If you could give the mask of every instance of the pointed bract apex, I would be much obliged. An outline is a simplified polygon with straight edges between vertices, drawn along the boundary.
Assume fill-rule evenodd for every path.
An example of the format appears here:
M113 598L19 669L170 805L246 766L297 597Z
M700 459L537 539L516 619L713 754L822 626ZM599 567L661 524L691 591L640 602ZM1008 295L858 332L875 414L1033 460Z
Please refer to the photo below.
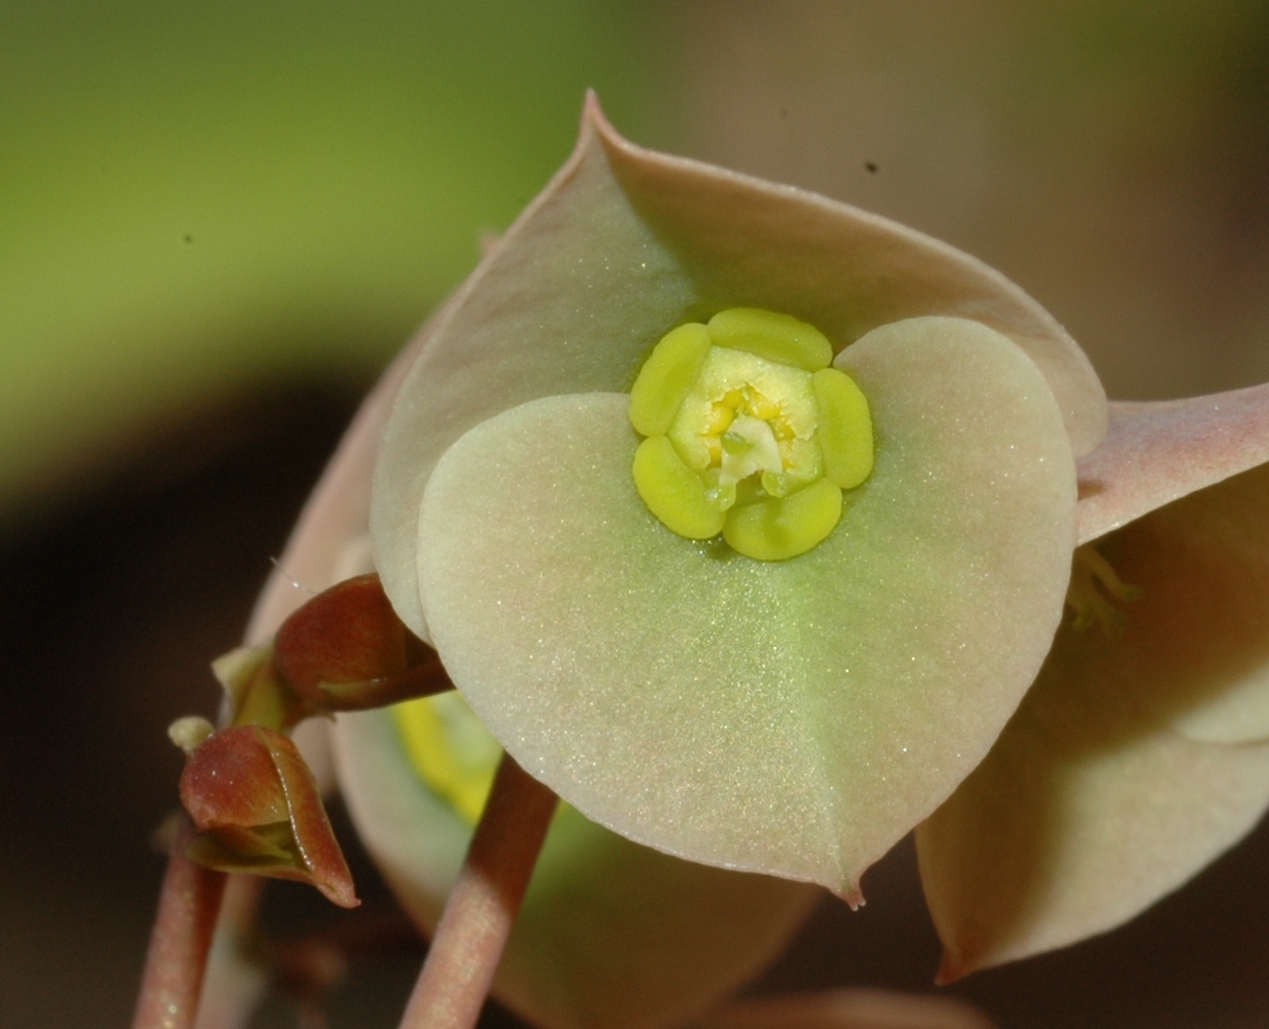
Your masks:
M865 906L866 902L862 889L858 883L852 883L843 890L836 892L836 895L845 903L849 906L852 911L856 911Z
M218 731L190 753L179 785L182 803L199 832L187 850L187 857L202 866L224 871L298 880L314 885L331 901L346 908L358 906L349 869L331 827L314 780L293 742L281 734L257 725L242 725Z
M597 93L593 88L588 88L585 94L579 136L584 137L587 130L593 128L603 134L618 136L604 114Z

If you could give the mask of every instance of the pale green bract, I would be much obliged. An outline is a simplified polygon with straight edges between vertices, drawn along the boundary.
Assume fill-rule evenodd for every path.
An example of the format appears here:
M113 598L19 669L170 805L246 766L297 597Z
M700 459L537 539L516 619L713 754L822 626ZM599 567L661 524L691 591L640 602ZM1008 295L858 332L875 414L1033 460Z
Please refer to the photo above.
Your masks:
M376 565L402 619L433 643L467 702L519 763L593 820L645 845L700 862L819 883L854 899L863 870L934 809L983 756L1037 672L1060 618L1075 532L1074 456L1093 447L1105 426L1105 397L1083 354L1040 306L981 263L912 231L822 198L636 148L616 136L591 102L576 153L439 316L396 398L376 468L372 515ZM629 473L638 439L626 417L629 387L654 345L671 329L734 309L778 312L819 330L872 409L877 459L870 479L845 496L840 524L813 551L778 562L735 560L727 548L674 535L640 503Z

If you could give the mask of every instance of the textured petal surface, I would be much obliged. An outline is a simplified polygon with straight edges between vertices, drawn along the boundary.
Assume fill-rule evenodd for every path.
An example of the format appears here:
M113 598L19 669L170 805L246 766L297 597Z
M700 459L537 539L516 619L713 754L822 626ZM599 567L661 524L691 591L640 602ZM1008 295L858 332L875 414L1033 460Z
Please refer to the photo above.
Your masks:
M945 974L953 976L1069 943L1116 926L1181 884L1250 830L1269 803L1269 744L1215 745L1197 739L1264 739L1269 635L1269 469L1257 469L1176 502L1117 532L1103 548L1122 578L1145 589L1143 597L1125 607L1126 632L1114 640L1095 628L1079 634L1064 626L1039 680L985 762L917 833L925 891L946 949Z
M1139 403L1116 402L1110 406L1111 424L1103 444L1079 462L1080 493L1079 542L1091 541L1173 500L1269 461L1269 384L1225 393L1170 401Z
M686 541L663 528L639 501L628 471L637 441L626 420L626 395L600 394L546 398L504 413L472 430L444 456L428 486L420 518L419 565L428 620L446 668L481 718L523 766L592 818L634 839L695 860L810 880L855 897L860 873L940 802L985 753L1040 666L1060 616L1074 532L1075 471L1057 405L1033 363L1007 339L976 323L929 317L877 329L837 358L870 399L878 443L875 473L848 496L842 522L826 541L804 556L776 563L751 561L715 544Z
M676 1025L712 1006L774 958L820 894L806 885L708 868L676 860L623 840L565 808L554 822L494 986L498 997L537 1024L555 1029L638 1029ZM424 926L434 926L463 857L472 830L418 781L403 751L390 716L385 711L339 716L334 734L344 790L358 831L413 916Z
M1105 431L1105 398L1085 356L1051 317L1013 284L971 257L902 226L812 194L635 147L618 137L590 102L577 148L567 164L515 223L438 318L394 405L376 472L372 517L378 568L399 615L417 633L426 636L413 562L420 497L441 454L469 428L500 412L545 395L629 390L644 359L664 333L687 321L705 321L724 308L758 306L804 319L825 333L838 351L875 327L906 317L939 314L978 319L1010 337L1036 362L1057 399L1077 455L1091 450Z

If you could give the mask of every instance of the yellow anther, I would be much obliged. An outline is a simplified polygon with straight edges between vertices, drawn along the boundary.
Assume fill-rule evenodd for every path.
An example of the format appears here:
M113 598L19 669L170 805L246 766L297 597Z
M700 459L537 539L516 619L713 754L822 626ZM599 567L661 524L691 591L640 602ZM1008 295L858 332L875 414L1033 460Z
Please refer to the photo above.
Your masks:
M748 412L754 417L764 420L771 420L776 418L781 414L779 405L755 391L750 396L748 406Z
M736 413L734 408L724 403L713 403L711 410L710 418L706 431L711 434L720 434L724 432L734 419Z

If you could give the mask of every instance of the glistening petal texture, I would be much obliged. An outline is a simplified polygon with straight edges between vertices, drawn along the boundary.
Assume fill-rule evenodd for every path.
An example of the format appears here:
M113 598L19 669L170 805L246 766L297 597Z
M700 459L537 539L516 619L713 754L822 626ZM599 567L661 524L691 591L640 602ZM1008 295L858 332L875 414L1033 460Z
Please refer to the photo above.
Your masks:
M1258 468L1165 507L1111 535L1102 550L1125 581L1142 587L1145 595L1125 607L1126 631L1116 640L1094 627L1080 634L1064 626L1038 681L986 760L917 834L925 893L945 947L945 975L954 976L1070 943L1120 924L1178 886L1247 833L1269 805L1269 743L1222 744L1198 741L1266 738L1266 670L1269 665L1269 468Z
M576 151L540 196L529 206L437 319L397 398L376 470L372 521L379 572L398 613L415 632L429 638L419 601L414 560L420 497L439 458L467 429L504 410L546 395L629 390L641 364L661 336L686 321L705 321L724 308L757 306L796 316L822 329L838 351L881 324L913 316L952 315L983 321L1013 339L1040 368L1058 402L1076 454L1090 450L1105 432L1105 397L1087 359L1049 314L1013 284L968 255L894 223L809 193L634 147L617 136L590 101Z
M704 867L676 860L628 842L586 821L574 810L564 809L554 821L494 986L499 998L535 1024L553 1029L655 1029L677 1025L711 1007L773 959L820 894L806 885ZM390 715L378 711L339 717L334 736L346 798L360 834L399 897L420 924L434 926L463 857L472 830L420 783L403 751Z
M1225 393L1160 402L1116 402L1110 405L1110 428L1101 446L1080 461L1079 543L1091 541L1173 500L1269 461L1269 384Z
M419 565L426 615L445 666L484 723L525 767L590 817L633 839L693 860L814 881L855 898L861 872L940 802L985 753L1039 668L1060 616L1073 538L1074 466L1058 407L1034 364L1010 341L978 323L925 317L876 329L837 358L870 400L877 440L876 468L865 486L847 493L842 523L814 551L784 562L760 562L670 534L639 501L628 470L638 440L626 421L626 395L596 394L547 398L513 409L474 428L445 454L428 484L420 517Z

